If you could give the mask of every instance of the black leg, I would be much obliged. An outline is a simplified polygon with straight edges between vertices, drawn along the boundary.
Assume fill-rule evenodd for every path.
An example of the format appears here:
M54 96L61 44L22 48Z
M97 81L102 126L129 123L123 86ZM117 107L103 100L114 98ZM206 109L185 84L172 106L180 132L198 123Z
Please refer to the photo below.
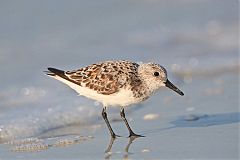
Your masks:
M105 121L110 132L112 138L114 138L119 137L119 136L115 134L108 120L106 111L106 107L103 107L102 114L102 116Z
M128 123L126 117L125 119L125 115L124 108L122 108L120 112L121 117L125 123L126 127L127 126L129 133L129 137L144 137L144 136L136 134L133 132Z

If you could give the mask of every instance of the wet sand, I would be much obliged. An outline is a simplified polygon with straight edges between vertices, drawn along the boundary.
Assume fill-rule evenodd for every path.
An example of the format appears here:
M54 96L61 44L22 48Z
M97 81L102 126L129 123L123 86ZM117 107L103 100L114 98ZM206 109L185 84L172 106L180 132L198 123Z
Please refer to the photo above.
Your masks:
M111 148L109 145L111 141L107 128L101 118L94 125L84 127L76 125L55 129L37 137L40 142L36 142L33 136L30 144L25 140L12 144L1 144L0 149L1 159L105 159L193 159L238 159L239 154L238 149L240 114L238 108L237 94L238 90L236 86L238 82L237 74L233 73L229 73L206 78L205 77L194 79L191 84L182 87L186 94L184 98L180 97L169 90L166 90L157 94L138 108L137 106L132 110L126 112L128 118L132 127L136 132L146 137L134 139L131 143L131 139L127 138L127 130L115 112L113 116L109 115L114 121L112 125L116 132L123 137L117 138L113 143ZM105 153L106 149L109 152Z
M0 160L12 159L139 159L240 159L239 150L239 128L240 124L239 107L239 9L237 0L225 1L213 0L209 1L197 0L165 1L149 0L127 1L39 1L24 0L20 1L4 1L0 6L0 69ZM144 103L126 109L126 116L133 130L137 133L146 136L129 142L127 130L120 118L118 109L109 109L108 113L116 133L122 136L114 141L111 148L108 130L101 116L101 104L79 96L73 91L61 83L44 75L43 71L48 67L54 67L66 70L76 69L97 62L109 60L123 60L161 63L167 70L169 79L186 94L182 97L166 88L161 90Z

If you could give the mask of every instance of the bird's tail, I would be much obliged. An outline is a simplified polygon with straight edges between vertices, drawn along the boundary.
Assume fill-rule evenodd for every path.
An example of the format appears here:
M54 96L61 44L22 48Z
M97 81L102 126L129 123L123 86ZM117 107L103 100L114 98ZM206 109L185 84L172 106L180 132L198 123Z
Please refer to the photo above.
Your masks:
M66 78L65 72L62 70L61 70L54 68L48 68L47 67L48 71L43 71L47 74L46 75L54 77L54 76L58 76L64 78Z

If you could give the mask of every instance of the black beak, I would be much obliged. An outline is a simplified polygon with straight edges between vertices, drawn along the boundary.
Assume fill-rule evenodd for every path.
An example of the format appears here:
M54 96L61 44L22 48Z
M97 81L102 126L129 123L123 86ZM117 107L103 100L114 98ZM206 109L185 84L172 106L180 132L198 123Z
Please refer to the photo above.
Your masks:
M176 92L182 96L185 94L180 90L168 80L165 82L165 86L171 89Z

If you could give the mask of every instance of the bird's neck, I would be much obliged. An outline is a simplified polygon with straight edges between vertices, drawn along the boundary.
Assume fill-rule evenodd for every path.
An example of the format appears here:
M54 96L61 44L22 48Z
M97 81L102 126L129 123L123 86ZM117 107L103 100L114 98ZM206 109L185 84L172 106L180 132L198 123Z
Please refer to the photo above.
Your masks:
M147 98L154 93L154 90L150 89L152 88L148 86L150 85L146 84L147 83L143 80L139 80L141 81L138 81L136 85L133 85L135 86L130 89L133 91L133 94L135 98L139 98L143 100L147 99Z

